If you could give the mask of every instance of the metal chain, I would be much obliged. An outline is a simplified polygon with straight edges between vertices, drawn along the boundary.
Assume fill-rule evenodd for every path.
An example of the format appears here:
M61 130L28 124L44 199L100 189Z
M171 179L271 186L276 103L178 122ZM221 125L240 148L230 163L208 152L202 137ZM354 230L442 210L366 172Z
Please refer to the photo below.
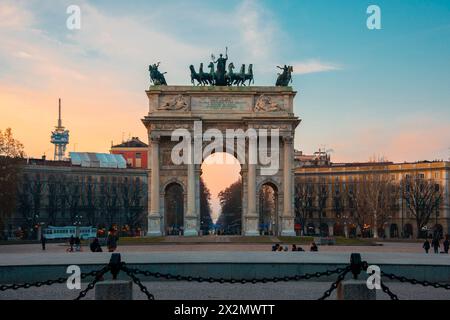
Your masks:
M68 277L60 277L60 278L52 280L43 281L39 281L32 283L15 284L9 285L0 285L0 291L13 290L17 290L23 288L23 289L27 289L33 287L40 287L45 285L48 286L59 283L60 284L64 283L67 281ZM87 277L94 276L96 275L98 271L93 271L88 273L83 273L79 276L83 279Z
M332 270L328 270L323 272L309 273L300 275L279 277L265 278L237 279L221 278L207 277L209 278L176 275L168 273L163 273L147 271L140 270L136 268L127 268L128 272L135 274L139 274L143 275L147 277L164 278L169 280L186 281L192 282L193 281L199 282L220 283L245 284L250 283L254 284L257 283L261 283L287 281L294 281L307 280L313 278L318 278L324 276L330 276L334 274L338 274L344 271L349 271L349 267L344 268L339 268Z
M108 272L110 270L110 266L109 265L104 267L98 271L96 271L90 272L94 274L95 278L92 282L88 284L87 288L81 291L79 294L74 300L80 300L86 296L87 292L88 292L94 288L96 283L102 279L104 274Z
M412 284L415 285L421 285L426 287L430 286L431 287L438 288L442 288L446 290L450 290L450 283L444 284L438 283L436 282L422 281L414 279L407 278L403 276L398 276L394 274L389 273L381 272L381 276L382 276L386 277L392 280L397 280L403 283L407 282Z
M351 268L352 267L348 266L344 269L344 271L340 273L336 281L332 283L329 289L324 292L324 294L317 300L324 300L328 298L331 294L338 286L340 282L344 279L347 274L347 273L351 271Z
M390 291L390 290L382 281L381 283L380 282L381 286L381 287L384 293L388 294L391 300L399 300L398 296Z
M121 268L121 270L125 272L133 281L147 297L148 300L153 300L155 299L153 294L151 294L148 290L142 283L139 278L137 278L133 271L128 268L124 265L122 265Z

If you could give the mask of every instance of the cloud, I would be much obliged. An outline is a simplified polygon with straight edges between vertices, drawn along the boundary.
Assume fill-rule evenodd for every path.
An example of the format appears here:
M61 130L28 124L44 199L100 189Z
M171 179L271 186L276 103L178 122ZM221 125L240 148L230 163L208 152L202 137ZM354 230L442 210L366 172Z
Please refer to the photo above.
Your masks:
M312 60L308 60L303 62L297 62L293 63L294 74L306 74L324 72L333 71L343 69L338 65L333 63L323 62L319 60L313 59Z

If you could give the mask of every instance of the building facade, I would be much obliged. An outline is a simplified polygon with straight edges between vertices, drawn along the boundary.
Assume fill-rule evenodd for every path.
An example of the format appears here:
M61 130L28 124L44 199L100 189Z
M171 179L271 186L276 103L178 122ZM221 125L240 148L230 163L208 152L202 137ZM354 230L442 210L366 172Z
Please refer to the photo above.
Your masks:
M334 196L348 185L368 175L387 175L393 183L399 186L406 178L417 177L430 181L435 185L436 190L440 190L442 197L438 208L431 214L427 224L422 230L427 233L437 230L444 235L450 233L450 196L449 192L450 172L450 162L444 161L427 161L412 163L373 162L363 163L332 163L322 156L322 161L313 156L305 163L305 155L296 152L295 161L296 165L295 172L296 185L307 182L314 183L325 183L328 189L326 202L323 214L319 217L317 212L312 212L306 221L306 232L312 234L320 234L354 236L361 235L364 230L358 230L352 220L349 208L343 200L342 211L337 213ZM408 208L402 192L399 192L395 211L379 229L379 236L390 238L415 238L419 235L416 220Z
M142 169L112 167L111 162L104 163L102 155L98 155L93 162L85 161L81 164L75 164L77 161L50 161L43 159L30 159L24 160L18 181L17 203L15 213L5 225L5 233L10 237L19 237L18 233L26 233L30 238L38 227L55 226L71 226L75 224L105 228L115 225L132 233L146 228L147 180L147 171ZM91 153L86 159L93 158Z
M132 168L147 169L148 161L148 145L137 138L139 137L132 137L131 139L122 143L117 145L113 145L110 150L111 154L115 154L122 155L125 159L128 166Z

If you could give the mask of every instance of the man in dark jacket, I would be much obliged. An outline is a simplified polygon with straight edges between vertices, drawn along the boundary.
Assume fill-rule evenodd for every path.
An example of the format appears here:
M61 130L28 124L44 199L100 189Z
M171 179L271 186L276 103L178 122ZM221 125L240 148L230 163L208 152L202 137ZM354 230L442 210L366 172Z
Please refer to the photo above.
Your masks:
M436 237L436 239L435 237L432 241L432 244L434 251L435 254L438 254L439 252L440 245L439 240L440 239Z
M444 251L447 255L449 250L450 245L449 238L447 234L446 238L443 243Z
M428 252L430 248L430 244L428 240L429 239L426 239L423 245L423 247L426 253L428 254Z
M45 252L46 248L46 239L44 235L41 236L41 240L42 250L44 250Z

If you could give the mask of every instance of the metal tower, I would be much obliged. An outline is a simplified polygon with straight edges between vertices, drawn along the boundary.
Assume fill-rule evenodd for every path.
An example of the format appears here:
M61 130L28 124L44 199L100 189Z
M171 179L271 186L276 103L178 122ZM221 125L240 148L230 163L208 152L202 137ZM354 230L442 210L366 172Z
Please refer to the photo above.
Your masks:
M57 126L55 127L55 131L52 131L51 138L51 143L55 145L54 158L54 160L56 160L60 161L64 159L65 155L66 147L69 142L69 131L65 129L62 125L61 112L61 99L59 99L59 114Z

